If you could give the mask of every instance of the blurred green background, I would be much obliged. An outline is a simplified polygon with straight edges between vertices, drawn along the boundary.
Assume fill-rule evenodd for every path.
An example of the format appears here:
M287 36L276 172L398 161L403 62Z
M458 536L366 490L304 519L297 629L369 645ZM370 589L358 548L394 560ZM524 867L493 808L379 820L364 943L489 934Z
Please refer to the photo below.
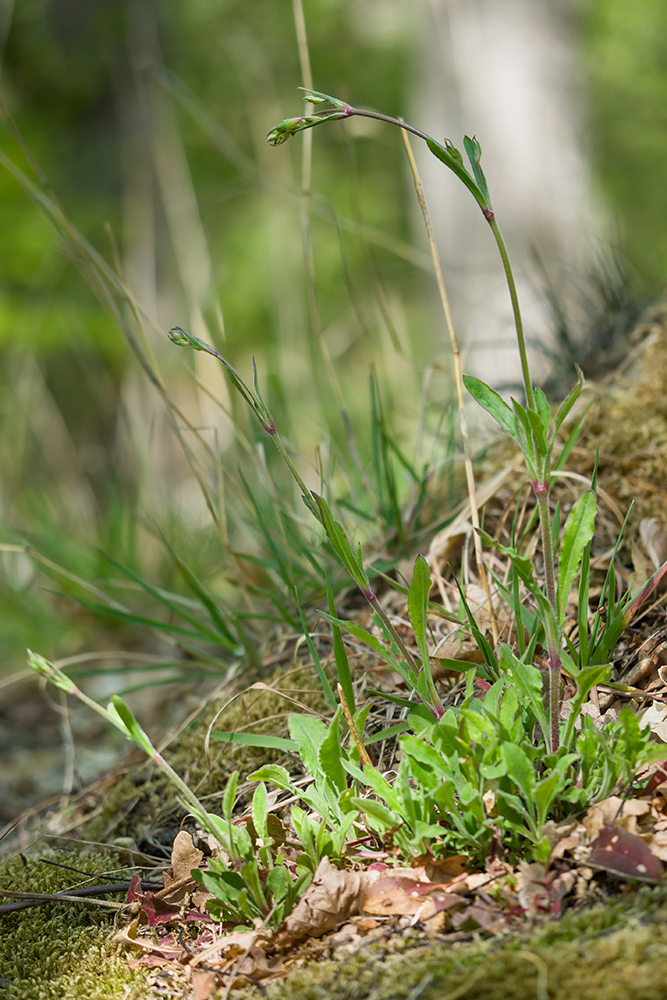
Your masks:
M229 396L220 372L210 359L190 358L170 346L163 333L176 323L208 335L248 378L252 355L282 432L307 457L314 487L320 474L336 478L343 459L357 456L360 483L372 447L368 377L374 367L398 442L414 442L426 378L433 403L450 398L444 349L429 368L433 343L443 344L443 332L432 330L430 263L423 238L415 235L414 200L401 141L390 129L318 129L314 146L311 227L315 291L308 286L300 225L301 141L277 151L265 146L265 133L282 118L298 113L302 78L292 4L286 0L17 0L2 7L2 100L68 216L113 269L119 269L145 312L146 342L174 399L224 465L261 478L262 436ZM249 504L222 475L216 481L225 545L215 531L165 414L163 401L144 376L117 323L104 309L47 219L4 163L0 170L0 467L0 542L17 547L1 553L0 674L22 671L26 644L51 657L122 647L144 652L154 647L125 621L110 621L69 599L78 586L20 550L27 545L76 576L98 584L114 575L104 551L159 588L186 589L156 531L155 522L215 593L230 597L229 553L255 544L244 533ZM659 0L586 0L578 6L579 43L589 102L590 144L597 183L614 216L629 298L643 301L663 291L667 264L665 163L667 151L667 7ZM315 87L396 116L407 114L425 25L410 0L306 0L305 9ZM5 123L0 128L0 151L35 180L34 166ZM372 530L376 511L349 488L349 504ZM319 330L340 380L343 408L319 343ZM236 414L239 434L211 400L212 393ZM131 326L128 302L118 308ZM359 435L351 445L346 420ZM257 589L269 586L258 568Z

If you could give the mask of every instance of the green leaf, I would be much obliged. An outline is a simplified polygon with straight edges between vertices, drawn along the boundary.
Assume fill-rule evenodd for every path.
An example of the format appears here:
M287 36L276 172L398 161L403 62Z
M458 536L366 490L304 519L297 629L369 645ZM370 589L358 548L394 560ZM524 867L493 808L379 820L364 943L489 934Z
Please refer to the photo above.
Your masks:
M272 749L285 752L292 752L298 750L298 744L293 740L265 735L240 733L221 731L211 732L211 738L222 742Z
M326 591L332 631L334 655L338 677L346 701L351 713L354 715L356 709L354 691L347 653L341 635L340 627L334 623L336 612L333 589L331 583L329 571L325 568Z
M550 733L543 704L543 688L542 675L538 669L531 665L524 663L515 656L508 644L501 644L500 665L507 678L515 688L521 704L532 711L539 724L547 744L549 743Z
M157 753L146 733L139 725L130 709L118 695L113 695L107 709L108 714L113 718L120 721L128 737L148 755L154 759Z
M502 745L501 751L507 765L507 775L519 788L527 806L532 810L535 782L534 765L526 753L520 746L510 743L506 743Z
M422 555L418 555L415 561L412 582L410 586L408 598L408 612L419 650L424 670L429 671L429 657L427 637L427 613L431 578L429 565Z
M563 739L563 745L569 747L575 734L575 728L581 709L591 690L597 684L604 683L610 679L612 667L609 663L600 665L590 665L582 668L575 676L575 682L577 686L577 691L570 704L570 711Z
M339 706L329 726L328 732L320 745L318 755L318 763L321 771L340 794L347 788L347 775L341 763L341 741L339 724L343 709Z
M514 410L524 429L526 437L526 445L524 448L524 454L528 462L530 451L529 443L532 437L535 441L535 444L540 455L545 455L547 451L547 436L540 415L535 411L524 406L516 400L512 398L512 403Z
M297 588L294 592L303 634L305 639L317 673L324 692L330 705L335 709L338 703L321 663L318 653L312 640L304 614L298 596Z
M358 797L353 797L349 800L359 811L362 816L367 816L386 829L390 829L401 826L404 822L401 815L373 799L365 799Z
M369 580L364 568L361 553L361 546L355 553L342 526L334 520L327 502L320 496L313 492L311 495L316 504L323 527L334 550L356 584L364 591L370 590Z
M343 761L343 765L350 775L356 780L369 787L393 809L401 809L401 801L400 797L393 787L375 767L366 766L363 771L349 761Z
M597 507L595 494L591 490L587 490L577 500L570 511L565 525L558 566L558 582L557 605L558 623L561 628L566 618L567 604L574 578L578 570L584 549L591 540L594 533L596 511Z
M538 387L534 389L535 406L544 430L545 436L548 434L551 417L551 409L545 394L541 388Z
M279 903L287 897L292 886L292 880L287 870L283 864L278 864L268 873L267 880L267 885L270 891L274 905Z
M427 138L426 143L429 151L455 173L464 184L471 192L480 206L484 208L487 207L484 196L464 166L461 154L450 142L445 147L432 138Z
M441 773L443 770L443 757L432 745L417 737L407 735L400 738L399 743L402 749L406 754L435 771L435 773Z
M484 199L485 207L491 209L491 204L487 182L483 171L480 165L482 150L480 144L476 138L465 136L463 142L464 148L468 156L477 185Z
M570 391L558 410L555 417L554 428L555 432L558 431L577 400L584 386L584 376L582 371L577 364L576 367L578 381Z
M222 804L222 814L225 820L229 821L232 815L235 802L239 775L239 771L235 770L231 774L228 779L223 795Z
M468 391L479 404L495 419L498 424L514 438L523 450L524 443L519 432L517 418L508 405L498 394L482 381L472 376L464 376L463 381Z
M263 840L267 840L268 836L267 830L268 812L268 794L264 783L260 782L254 793L252 803L252 818L256 833Z
M248 780L260 780L269 782L284 791L288 791L300 797L301 793L292 781L286 769L279 765L265 765L248 776Z
M325 723L320 719L314 717L297 714L291 714L288 718L288 724L291 737L298 744L299 754L308 773L313 777L317 777L321 770L319 760L319 754L320 748L328 733Z
M391 655L390 650L386 647L373 635L362 626L355 622L340 619L320 610L320 615L332 623L343 629L367 645L393 666L399 669L398 665Z

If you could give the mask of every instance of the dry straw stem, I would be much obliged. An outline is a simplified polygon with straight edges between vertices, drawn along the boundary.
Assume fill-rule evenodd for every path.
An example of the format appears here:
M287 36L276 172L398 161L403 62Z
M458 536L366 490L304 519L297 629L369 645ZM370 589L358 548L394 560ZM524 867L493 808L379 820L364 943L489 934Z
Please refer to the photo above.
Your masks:
M474 532L474 543L476 562L481 582L487 599L494 642L497 644L499 640L498 629L492 602L488 579L482 557L481 539L478 530L480 526L472 461L472 453L465 414L462 375L460 359L460 351L454 327L439 254L416 162L412 150L408 133L402 128L401 133L406 149L414 181L417 197L422 213L427 234L441 303L452 349L460 426L464 452L464 461L470 505L470 514Z

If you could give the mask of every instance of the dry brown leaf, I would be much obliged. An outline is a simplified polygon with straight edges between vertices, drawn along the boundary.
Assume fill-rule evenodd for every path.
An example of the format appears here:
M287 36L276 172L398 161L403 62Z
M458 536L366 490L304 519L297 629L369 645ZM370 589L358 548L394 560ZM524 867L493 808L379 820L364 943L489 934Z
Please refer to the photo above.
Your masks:
M436 859L430 854L422 854L413 859L411 865L411 874L416 876L421 880L427 880L432 882L445 883L452 879L467 873L467 865L469 860L467 856L457 855L441 859ZM397 874L397 870L392 870L390 874Z
M378 916L401 915L418 916L422 919L427 920L434 915L452 907L463 905L462 900L454 894L446 892L446 886L436 883L424 882L409 878L390 876L385 876L363 891L360 902L360 908L364 914Z
M191 989L191 1000L210 1000L213 996L216 990L218 982L218 974L212 971L197 969L193 969L190 981Z
M130 924L116 933L112 940L117 943L123 944L127 946L139 948L159 962L167 962L177 959L182 953L183 949L181 945L175 942L171 935L159 942L138 936L138 918L134 918Z
M616 825L624 827L632 833L637 833L637 817L644 815L650 811L650 804L643 800L631 799L624 801L618 796L611 796L590 808L583 819L583 825L590 840L594 840L604 827Z
M656 736L663 742L667 743L667 705L654 701L650 706L643 714L639 720L642 727L648 726L655 737Z
M283 948L307 937L318 937L332 930L358 911L360 895L364 887L372 883L382 876L381 872L354 872L335 868L327 858L323 858L314 875L311 885L286 919L276 937L276 946Z

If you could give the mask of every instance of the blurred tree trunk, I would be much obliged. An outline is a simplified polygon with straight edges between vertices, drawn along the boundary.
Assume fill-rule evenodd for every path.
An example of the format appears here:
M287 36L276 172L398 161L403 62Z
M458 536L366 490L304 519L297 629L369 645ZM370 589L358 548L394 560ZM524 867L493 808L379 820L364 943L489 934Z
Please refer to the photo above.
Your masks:
M476 135L483 149L483 162L496 215L507 242L517 277L527 336L540 350L532 352L535 378L543 378L552 365L548 356L561 337L581 341L591 320L591 299L605 249L606 218L594 194L586 140L586 92L578 53L580 0L422 0L425 30L414 100L414 119L437 139L450 138L460 149L463 134ZM420 149L420 169L437 236L459 336L468 345L464 369L499 386L516 386L519 372L509 300L493 240L479 211L433 158Z

